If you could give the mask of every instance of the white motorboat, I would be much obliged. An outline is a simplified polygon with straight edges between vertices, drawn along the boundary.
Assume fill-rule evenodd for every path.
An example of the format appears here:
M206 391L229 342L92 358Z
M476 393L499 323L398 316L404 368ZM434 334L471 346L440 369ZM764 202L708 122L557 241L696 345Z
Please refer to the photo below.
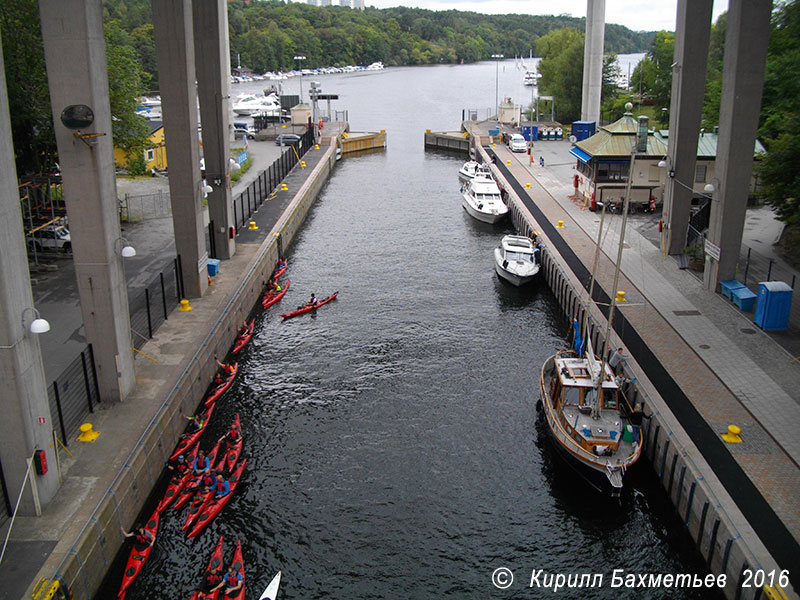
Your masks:
M232 109L236 115L245 116L249 116L258 113L264 113L269 114L276 111L280 115L281 106L278 98L274 95L263 96L251 94L247 94L239 97L233 105Z
M513 235L505 235L502 239L499 247L494 249L495 269L499 276L515 286L520 286L532 281L539 272L541 263L540 248L528 237Z
M459 180L466 182L472 180L477 172L481 171L482 172L489 173L487 165L479 163L473 159L464 163L458 173Z
M509 210L502 199L499 187L488 171L477 171L473 179L462 185L462 207L475 219L490 224L497 223L505 217Z

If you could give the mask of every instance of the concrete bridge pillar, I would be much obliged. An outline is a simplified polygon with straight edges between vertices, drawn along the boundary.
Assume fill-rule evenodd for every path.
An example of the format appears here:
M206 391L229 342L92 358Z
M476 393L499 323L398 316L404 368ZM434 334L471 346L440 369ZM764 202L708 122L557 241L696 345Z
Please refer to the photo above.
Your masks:
M200 169L195 59L191 5L190 0L152 0L152 10L168 164L170 194L173 213L173 226L177 253L181 258L184 292L187 297L201 297L208 287L206 246L203 216L203 186Z
M3 241L3 257L0 261L0 411L4 417L0 421L0 462L11 509L24 482L28 459L36 448L44 449L50 468L47 474L35 477L40 500L45 505L57 491L58 484L52 435L53 422L50 416L47 392L38 336L28 330L34 314L28 307L34 307L25 246L15 164L3 56L0 50L0 237ZM20 505L21 514L35 515L35 506L29 486Z
M768 0L730 0L726 34L719 130L713 197L708 236L708 241L718 249L718 258L711 253L706 256L704 279L706 289L716 291L719 281L735 278L744 225L751 178L755 143L759 120L770 29L772 2Z
M217 259L229 259L235 254L235 240L229 235L230 227L234 225L231 198L231 187L229 161L230 67L227 10L225 2L210 2L206 0L193 0L193 28L195 53L206 178L213 190L208 196L209 218L213 225L213 248Z
M668 153L666 158L668 173L663 201L663 221L665 225L664 245L667 253L673 255L681 255L686 244L695 176L698 139L702 113L713 2L709 0L678 0L671 96Z
M582 98L581 119L585 121L596 121L599 125L601 100L604 45L605 0L587 0L587 10L584 55Z
M71 236L75 271L87 341L93 345L100 397L104 400L122 400L131 392L135 384L127 291L121 256L118 252L120 233L107 76L101 0L40 0L39 7L54 125ZM62 111L70 105L86 105L93 111L94 121L79 131L62 123ZM79 137L88 134L101 134L96 137Z

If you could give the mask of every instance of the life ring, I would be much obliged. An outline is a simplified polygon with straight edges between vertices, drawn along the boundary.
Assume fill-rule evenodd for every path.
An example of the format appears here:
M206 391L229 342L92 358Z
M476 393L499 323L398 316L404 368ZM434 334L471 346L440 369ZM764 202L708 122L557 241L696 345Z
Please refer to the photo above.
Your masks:
M320 118L318 121L318 129L321 130L323 129L323 120Z

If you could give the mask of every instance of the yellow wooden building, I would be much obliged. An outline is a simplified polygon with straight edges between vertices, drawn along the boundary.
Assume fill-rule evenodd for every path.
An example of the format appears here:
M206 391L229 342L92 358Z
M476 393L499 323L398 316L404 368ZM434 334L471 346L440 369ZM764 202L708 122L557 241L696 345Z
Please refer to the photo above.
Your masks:
M147 121L150 127L150 131L147 144L144 150L144 157L147 171L156 170L167 170L167 159L165 143L164 128L162 122L158 121ZM118 168L122 168L126 167L129 161L129 156L122 150L115 146L114 151L114 160L115 164Z

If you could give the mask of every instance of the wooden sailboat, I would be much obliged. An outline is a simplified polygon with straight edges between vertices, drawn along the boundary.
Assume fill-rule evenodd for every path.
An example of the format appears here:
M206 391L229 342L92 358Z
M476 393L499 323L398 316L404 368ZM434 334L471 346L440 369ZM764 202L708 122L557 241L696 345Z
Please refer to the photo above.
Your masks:
M596 489L616 495L622 490L625 471L640 458L642 447L640 431L633 410L605 358L616 302L614 297L610 307L603 351L600 358L595 356L590 340L581 339L581 329L575 321L575 343L572 349L558 352L546 360L540 373L540 407L555 446L573 468ZM634 159L632 155L618 248L613 289L618 287L620 263L627 218ZM589 296L591 301L599 256L605 207L602 212ZM582 329L586 338L588 312Z

